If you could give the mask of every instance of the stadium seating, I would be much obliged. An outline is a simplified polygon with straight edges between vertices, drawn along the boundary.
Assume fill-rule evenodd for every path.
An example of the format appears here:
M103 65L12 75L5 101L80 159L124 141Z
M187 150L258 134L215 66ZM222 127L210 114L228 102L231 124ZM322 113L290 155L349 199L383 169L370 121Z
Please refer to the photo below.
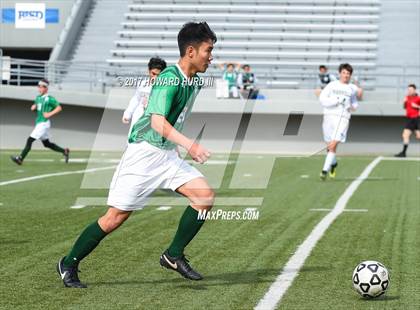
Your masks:
M161 56L171 63L175 62L178 56L176 33L185 21L207 21L217 34L218 40L214 53L214 64L229 61L250 64L260 80L273 87L287 83L304 85L305 75L316 73L318 65L324 64L333 68L342 62L351 62L356 68L360 79L370 79L370 83L375 83L369 76L374 72L377 58L378 24L381 9L380 0L298 0L294 1L238 0L209 0L203 1L181 0L163 0L158 2L149 0L130 0L121 26L107 62L124 74L138 73L145 70L148 59L153 56ZM215 65L207 70L209 75L220 75L219 69ZM297 78L290 78L290 72Z

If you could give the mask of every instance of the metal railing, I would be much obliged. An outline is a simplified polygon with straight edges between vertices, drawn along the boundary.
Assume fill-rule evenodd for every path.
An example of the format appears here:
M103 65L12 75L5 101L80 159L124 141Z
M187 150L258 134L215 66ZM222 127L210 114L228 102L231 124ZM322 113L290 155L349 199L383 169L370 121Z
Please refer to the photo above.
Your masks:
M10 67L11 79L1 82L5 84L22 86L27 85L35 85L39 79L47 78L51 85L59 89L81 89L85 91L105 93L112 87L121 86L121 78L138 77L143 75L147 67L114 67L104 62L84 62L58 61L54 62L12 58ZM358 81L364 89L391 88L403 91L409 83L420 83L420 66L413 66L389 65L385 66L377 66L374 70L354 72ZM255 72L261 87L268 88L288 87L292 81L292 88L308 89L315 88L318 77L316 70L307 67L303 72L287 72L277 69L273 69L265 71L257 70ZM208 73L201 76L219 78L221 74L215 65ZM0 62L0 69L3 69Z
M22 86L36 84L40 79L45 78L49 80L51 85L59 88L63 88L63 84L71 85L76 84L82 85L90 91L98 92L105 92L107 86L113 86L113 78L109 77L109 67L106 63L94 62L82 62L74 63L70 61L57 61L53 62L36 60L22 59L12 58L10 70L11 77L8 81L3 81L3 84Z

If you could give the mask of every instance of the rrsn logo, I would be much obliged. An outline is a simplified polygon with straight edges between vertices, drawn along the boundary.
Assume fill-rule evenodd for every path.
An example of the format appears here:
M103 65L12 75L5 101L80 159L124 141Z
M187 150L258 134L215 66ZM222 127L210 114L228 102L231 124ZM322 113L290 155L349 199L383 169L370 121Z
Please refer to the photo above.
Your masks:
M18 19L21 20L32 20L30 21L38 20L42 20L44 16L44 13L41 11L19 11L18 14Z
M40 29L44 29L45 27L46 18L45 14L46 10L45 3L15 3L15 28Z

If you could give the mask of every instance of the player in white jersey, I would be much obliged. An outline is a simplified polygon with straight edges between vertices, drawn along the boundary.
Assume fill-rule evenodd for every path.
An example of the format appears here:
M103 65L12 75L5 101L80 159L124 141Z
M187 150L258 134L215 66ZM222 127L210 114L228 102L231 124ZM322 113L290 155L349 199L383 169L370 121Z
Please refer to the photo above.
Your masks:
M330 177L334 178L336 174L336 169L337 165L336 154L337 147L340 142L345 142L351 116L351 112L355 111L358 106L357 96L358 88L356 85L350 83L350 81L353 70L352 66L349 64L341 64L339 67L339 80L331 82L323 89L320 95L320 102L324 108L323 129L324 140L327 144L327 148L328 152L320 176L321 180L325 180L329 171Z
M128 106L124 113L122 118L122 122L126 124L131 123L129 132L131 132L133 126L137 121L144 113L145 108L146 109L153 82L158 75L166 68L166 62L162 59L158 57L154 57L149 60L148 67L148 78L143 79L140 84L136 90L135 94L130 101Z

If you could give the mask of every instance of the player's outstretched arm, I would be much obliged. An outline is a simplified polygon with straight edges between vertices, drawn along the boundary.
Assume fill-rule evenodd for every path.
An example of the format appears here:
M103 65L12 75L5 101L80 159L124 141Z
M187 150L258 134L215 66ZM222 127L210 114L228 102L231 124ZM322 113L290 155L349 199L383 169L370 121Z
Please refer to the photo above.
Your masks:
M45 112L44 111L43 116L48 119L62 111L62 108L59 104L55 109L50 112Z
M166 119L164 116L157 114L152 114L151 119L151 125L152 129L156 131L160 135L166 139L182 147L187 150L188 154L196 161L200 163L204 163L209 158L210 154L206 149L199 144L188 138L175 129Z
M128 106L124 112L123 115L122 122L128 124L130 121L134 112L139 105L140 103L137 94L137 90L136 93L131 99Z
M33 104L31 107L31 111L35 111L36 109L36 104Z

